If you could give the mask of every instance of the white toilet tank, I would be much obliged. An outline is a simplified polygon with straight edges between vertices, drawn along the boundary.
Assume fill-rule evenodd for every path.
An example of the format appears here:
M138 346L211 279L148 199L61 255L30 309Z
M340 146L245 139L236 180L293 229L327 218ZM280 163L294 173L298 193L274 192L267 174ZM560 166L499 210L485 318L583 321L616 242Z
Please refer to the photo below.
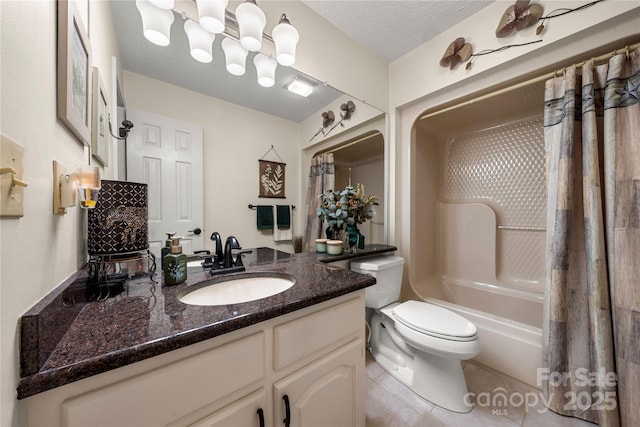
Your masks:
M351 270L357 272L374 276L377 282L376 284L365 289L366 294L365 305L371 308L380 308L397 301L400 295L404 261L403 257L393 256L380 256L363 259L351 262Z

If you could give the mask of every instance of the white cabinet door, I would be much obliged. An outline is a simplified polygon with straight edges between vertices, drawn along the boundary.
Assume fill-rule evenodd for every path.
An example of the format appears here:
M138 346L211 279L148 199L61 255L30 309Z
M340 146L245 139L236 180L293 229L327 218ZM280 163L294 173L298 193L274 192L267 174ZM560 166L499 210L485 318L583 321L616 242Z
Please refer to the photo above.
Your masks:
M185 237L181 243L184 253L191 254L195 250L204 249L204 232L197 234L192 230L204 228L203 187L203 131L201 126L146 112L129 108L126 117L135 124L127 139L126 159L127 181L148 183L149 229L149 247L158 258L168 232L175 232L177 236Z
M364 370L363 341L358 338L315 362L274 384L275 426L333 427L364 426ZM286 425L286 401L288 400L290 423Z
M191 425L191 427L258 427L263 426L265 417L269 415L266 406L266 394L263 388L219 410Z

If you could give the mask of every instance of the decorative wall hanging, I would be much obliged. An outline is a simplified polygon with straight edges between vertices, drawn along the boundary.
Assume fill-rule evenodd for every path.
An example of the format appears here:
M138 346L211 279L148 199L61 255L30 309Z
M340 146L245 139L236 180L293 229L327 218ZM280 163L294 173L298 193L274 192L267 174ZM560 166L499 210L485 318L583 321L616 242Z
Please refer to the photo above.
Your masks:
M340 110L343 112L339 115L341 116L341 120L328 131L325 135L326 136L338 126L344 127L344 120L349 120L356 108L356 107L352 100L347 102L340 105Z
M318 135L321 133L325 136L325 129L326 129L334 123L335 119L335 114L330 110L321 114L322 120L322 125L318 131L314 135L310 140L311 141Z
M578 7L574 9L566 8L562 8L556 9L551 12L545 16L540 18L541 22L539 26L538 26L536 30L536 34L539 35L543 32L545 27L544 24L546 20L554 18L561 16L590 7L605 0L596 0Z
M514 47L519 47L542 42L542 40L536 40L530 42L518 44L514 44L503 46L499 48L493 49L486 49L479 52L471 55L470 60L466 65L466 69L468 70L472 67L473 63L477 57L505 50Z
M259 198L286 198L285 193L285 164L277 153L272 144L271 147L259 161ZM264 160L264 159L272 150L281 162L275 162Z
M520 31L536 23L540 18L542 16L543 10L542 6L538 4L530 4L529 0L517 0L514 5L509 6L502 17L495 32L497 38L503 38L508 36L514 31L512 30Z
M92 118L92 130L91 147L92 155L105 166L108 166L108 147L107 138L108 134L107 127L107 117L109 106L108 96L98 68L94 66L93 71L93 95Z
M57 87L57 114L60 119L77 139L85 145L89 145L91 140L91 73L92 69L91 50L87 31L82 21L75 2L67 1L58 1Z
M445 53L440 61L440 66L444 67L448 67L452 70L461 62L467 61L471 56L473 51L472 46L468 43L466 43L465 38L459 37L450 44L446 50Z

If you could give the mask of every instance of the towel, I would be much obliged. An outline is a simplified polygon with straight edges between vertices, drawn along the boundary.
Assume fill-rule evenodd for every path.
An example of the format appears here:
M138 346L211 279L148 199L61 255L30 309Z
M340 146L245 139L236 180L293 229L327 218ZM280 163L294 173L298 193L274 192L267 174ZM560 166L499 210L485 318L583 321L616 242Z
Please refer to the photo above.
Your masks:
M293 235L291 223L290 205L279 205L273 208L273 213L276 218L277 227L274 227L273 232L273 241L293 241Z
M257 230L267 230L274 229L274 207L269 205L257 205Z
M278 229L284 230L290 228L290 205L276 205L276 219Z

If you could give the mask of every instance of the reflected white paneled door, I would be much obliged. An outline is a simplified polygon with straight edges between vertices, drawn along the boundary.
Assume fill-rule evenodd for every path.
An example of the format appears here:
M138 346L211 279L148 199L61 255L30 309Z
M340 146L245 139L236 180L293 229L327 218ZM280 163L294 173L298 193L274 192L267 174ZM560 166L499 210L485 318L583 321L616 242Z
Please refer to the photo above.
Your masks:
M201 126L138 110L127 108L127 119L135 123L127 139L127 181L148 183L149 223L149 244L151 250L158 258L168 232L175 232L177 236L184 237L181 243L185 254L192 254L194 250L204 249L203 192L203 131Z

